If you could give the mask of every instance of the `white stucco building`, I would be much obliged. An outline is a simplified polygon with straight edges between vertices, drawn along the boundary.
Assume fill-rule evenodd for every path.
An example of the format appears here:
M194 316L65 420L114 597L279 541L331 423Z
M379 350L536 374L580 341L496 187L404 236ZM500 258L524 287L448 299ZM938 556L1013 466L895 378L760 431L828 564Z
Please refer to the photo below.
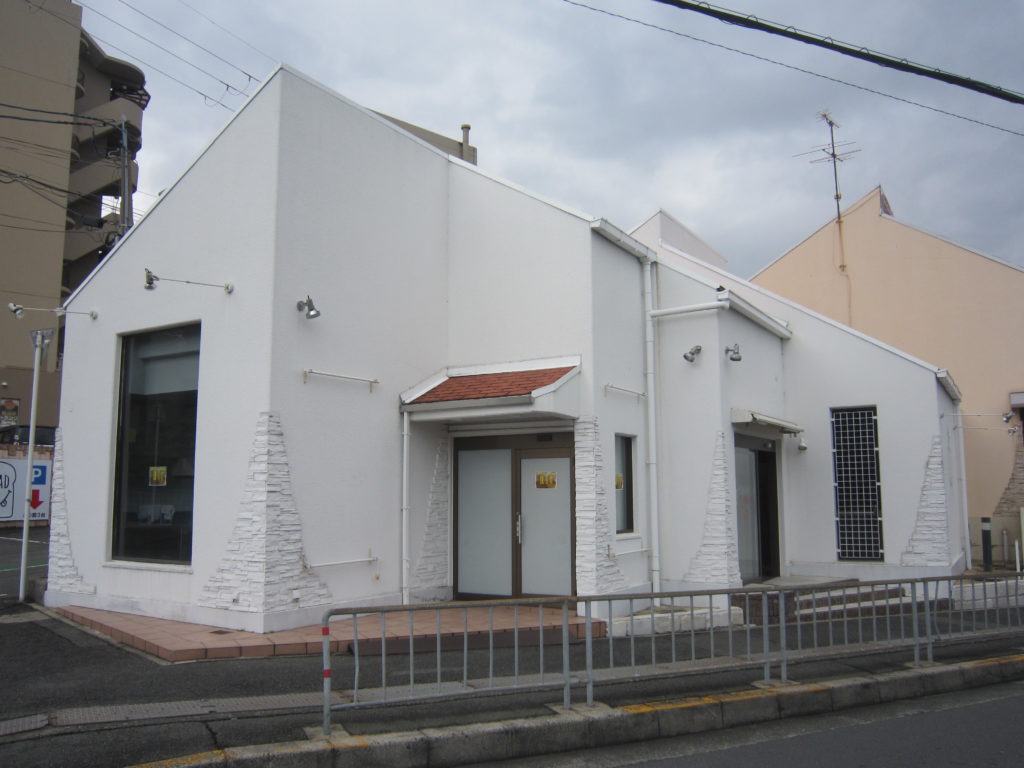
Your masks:
M950 375L683 254L667 233L684 229L661 213L630 236L607 222L565 209L490 176L287 68L279 69L69 300L69 309L98 311L97 320L67 326L60 442L55 455L48 605L77 604L260 631L315 623L327 605L395 603L404 600L730 586L780 576L872 578L957 572L964 564L962 453L951 423L959 399Z

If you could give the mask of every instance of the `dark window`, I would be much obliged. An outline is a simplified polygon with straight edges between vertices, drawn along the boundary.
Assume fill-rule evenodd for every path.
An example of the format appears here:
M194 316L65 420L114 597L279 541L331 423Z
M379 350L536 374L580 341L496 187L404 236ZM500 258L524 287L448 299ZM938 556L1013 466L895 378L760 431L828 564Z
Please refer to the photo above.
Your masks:
M834 484L837 533L837 553L840 560L882 560L884 551L882 538L881 503L876 408L872 407L831 409L833 449Z
M634 532L633 495L633 438L619 435L615 439L615 492L616 514L616 533L622 533Z
M200 326L196 324L123 337L112 554L115 559L184 563L191 562L192 515L199 356Z

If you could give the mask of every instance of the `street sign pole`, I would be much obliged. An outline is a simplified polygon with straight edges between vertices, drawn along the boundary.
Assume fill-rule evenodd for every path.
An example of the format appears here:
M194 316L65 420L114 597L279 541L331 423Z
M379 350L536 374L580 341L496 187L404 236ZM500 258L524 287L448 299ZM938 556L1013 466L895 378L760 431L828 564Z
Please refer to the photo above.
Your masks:
M27 476L25 486L25 494L19 589L19 602L26 602L27 588L27 567L31 501L34 476L34 457L36 430L38 384L42 357L54 334L54 329L32 330L31 335L34 351L34 361L29 426Z

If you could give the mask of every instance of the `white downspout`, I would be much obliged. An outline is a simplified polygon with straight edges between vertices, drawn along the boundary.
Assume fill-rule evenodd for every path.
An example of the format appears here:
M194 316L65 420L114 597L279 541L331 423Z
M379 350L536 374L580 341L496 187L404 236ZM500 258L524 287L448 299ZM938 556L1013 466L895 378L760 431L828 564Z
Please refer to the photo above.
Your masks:
M643 285L644 307L645 376L647 435L647 467L648 501L651 548L651 566L652 590L656 593L661 591L660 534L659 493L657 471L657 423L655 381L655 359L652 260L646 257L643 261Z
M402 426L402 468L401 491L401 565L400 580L402 605L409 605L409 583L410 567L409 544L409 468L410 438L410 418L408 412L404 412Z

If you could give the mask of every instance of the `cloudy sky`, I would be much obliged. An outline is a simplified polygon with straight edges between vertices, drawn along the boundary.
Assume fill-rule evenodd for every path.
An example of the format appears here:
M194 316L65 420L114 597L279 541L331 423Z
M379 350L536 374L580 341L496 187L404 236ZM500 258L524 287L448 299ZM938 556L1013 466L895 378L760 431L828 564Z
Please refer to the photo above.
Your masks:
M461 123L470 123L481 167L522 187L630 230L659 208L666 209L728 258L733 272L748 277L834 217L832 168L806 153L828 142L828 128L817 114L827 109L838 124L837 140L858 151L839 166L843 204L851 204L881 183L899 220L1003 260L1024 266L1024 231L1020 187L1024 179L1024 106L862 61L645 0L84 0L84 25L110 55L134 61L146 72L152 100L145 114L138 209L149 208L158 192L169 186L280 61L363 105L457 138ZM1024 90L1024 4L1016 0L723 0L724 7L1020 92Z

